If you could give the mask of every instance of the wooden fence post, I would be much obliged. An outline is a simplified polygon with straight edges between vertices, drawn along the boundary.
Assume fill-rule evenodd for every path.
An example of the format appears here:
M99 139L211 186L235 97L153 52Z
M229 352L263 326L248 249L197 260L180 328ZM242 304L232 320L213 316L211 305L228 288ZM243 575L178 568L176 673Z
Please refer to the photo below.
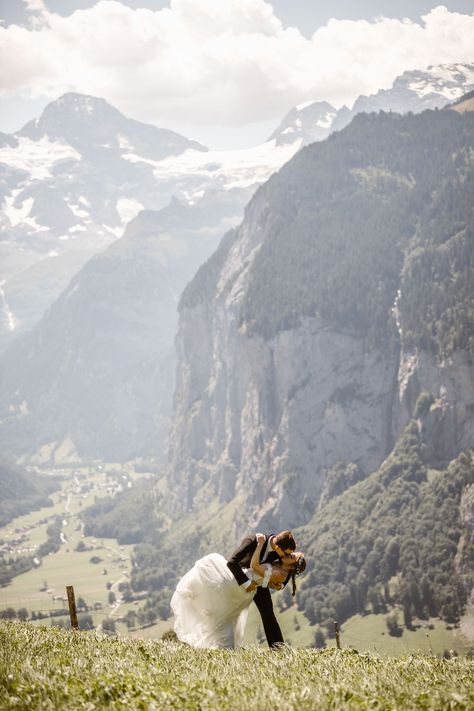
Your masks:
M76 630L80 628L79 627L77 617L76 605L75 600L74 590L73 586L67 586L66 588L68 600L70 617L71 624L71 628Z
M334 627L336 643L337 649L341 649L340 638L340 633L339 626L337 621L334 621Z

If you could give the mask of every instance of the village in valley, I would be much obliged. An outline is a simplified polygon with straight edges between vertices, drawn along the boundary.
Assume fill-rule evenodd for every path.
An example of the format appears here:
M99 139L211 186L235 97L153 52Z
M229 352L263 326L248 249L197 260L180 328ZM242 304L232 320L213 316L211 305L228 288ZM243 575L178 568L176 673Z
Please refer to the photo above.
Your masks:
M98 633L121 633L130 634L139 629L147 637L155 621L140 610L140 601L146 597L146 591L132 593L129 582L132 563L133 544L119 545L115 539L86 536L80 513L100 498L114 496L132 486L132 482L144 475L135 472L132 467L96 463L88 467L47 469L31 467L40 474L46 474L58 480L60 488L50 496L52 505L18 517L0 529L0 576L9 560L23 561L25 570L0 588L0 619L17 619L41 624L70 627L66 586L74 586L79 625L84 629L93 629ZM170 627L165 621L160 626Z

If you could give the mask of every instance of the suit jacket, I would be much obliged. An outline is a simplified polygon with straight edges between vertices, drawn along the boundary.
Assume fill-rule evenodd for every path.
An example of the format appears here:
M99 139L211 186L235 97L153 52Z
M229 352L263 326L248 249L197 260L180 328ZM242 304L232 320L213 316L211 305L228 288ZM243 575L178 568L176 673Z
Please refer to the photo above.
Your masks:
M253 600L259 610L268 644L272 648L276 648L283 644L283 638L280 627L274 613L271 595L269 588L258 587ZM227 565L235 577L238 584L241 585L248 580L242 568L249 567L252 556L257 546L256 536L245 538L227 561ZM279 558L276 552L272 550L266 558L266 562L276 562ZM269 537L274 534L266 535L266 544ZM260 561L262 563L263 553L260 553ZM265 544L262 548L262 552L265 550ZM284 584L288 581L290 576L288 576Z
M228 560L227 565L236 579L238 584L241 585L247 581L248 579L242 568L245 567L249 568L252 556L257 546L256 536L244 538L240 545L232 554ZM266 559L266 562L272 563L279 560L279 555L272 549ZM268 539L275 534L266 535L265 543L260 554L260 562L262 562L263 555Z

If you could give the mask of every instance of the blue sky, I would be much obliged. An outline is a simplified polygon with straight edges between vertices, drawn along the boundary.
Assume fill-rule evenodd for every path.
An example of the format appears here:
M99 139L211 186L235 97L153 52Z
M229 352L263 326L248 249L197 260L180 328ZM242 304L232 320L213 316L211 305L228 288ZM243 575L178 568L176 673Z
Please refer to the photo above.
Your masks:
M429 0L352 0L333 0L329 2L318 0L272 0L271 4L276 14L286 26L296 26L306 35L312 32L332 18L341 19L368 19L383 15L389 17L407 17L417 21L437 4ZM7 23L25 21L25 6L21 0L0 0L0 17ZM77 9L91 7L96 4L96 0L45 0L45 5L54 12L67 15ZM141 7L157 10L170 6L169 0L122 0L123 4L135 9ZM474 10L474 0L445 0L442 4L452 11L471 14Z
M13 132L31 118L38 116L45 104L69 90L102 97L133 118L174 129L214 147L248 146L264 139L293 105L313 99L324 99L336 106L350 104L359 96L390 86L394 78L405 70L441 63L473 62L474 0L448 0L441 4L427 0L412 2L335 0L328 2L309 0L131 0L0 0L0 131Z

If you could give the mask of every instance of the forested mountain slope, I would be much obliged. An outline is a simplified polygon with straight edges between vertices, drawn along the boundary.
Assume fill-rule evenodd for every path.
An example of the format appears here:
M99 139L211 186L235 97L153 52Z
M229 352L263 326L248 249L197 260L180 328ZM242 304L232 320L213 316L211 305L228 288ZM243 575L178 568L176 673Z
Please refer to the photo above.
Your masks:
M474 441L474 380L471 360L474 346L473 211L473 170L474 116L445 110L401 117L394 114L358 115L347 129L304 149L262 187L247 208L243 224L225 240L183 293L178 344L179 365L171 446L170 481L186 506L195 498L195 506L212 491L225 502L237 496L246 499L245 520L274 526L282 519L295 526L310 519L319 499L327 471L339 461L357 463L364 476L378 468L412 415L419 393L428 391L433 402L423 424L429 460L433 466L442 466Z
M303 581L299 604L311 622L329 626L334 618L343 621L357 612L385 612L396 603L403 606L405 624L409 627L413 617L425 619L438 615L450 623L458 622L474 585L474 533L463 519L460 505L463 492L474 485L474 462L470 453L463 453L445 470L429 470L424 461L424 445L417 423L413 421L407 425L394 450L378 471L334 497L317 511L312 519L300 532L312 569ZM338 479L344 482L346 472L341 471Z

